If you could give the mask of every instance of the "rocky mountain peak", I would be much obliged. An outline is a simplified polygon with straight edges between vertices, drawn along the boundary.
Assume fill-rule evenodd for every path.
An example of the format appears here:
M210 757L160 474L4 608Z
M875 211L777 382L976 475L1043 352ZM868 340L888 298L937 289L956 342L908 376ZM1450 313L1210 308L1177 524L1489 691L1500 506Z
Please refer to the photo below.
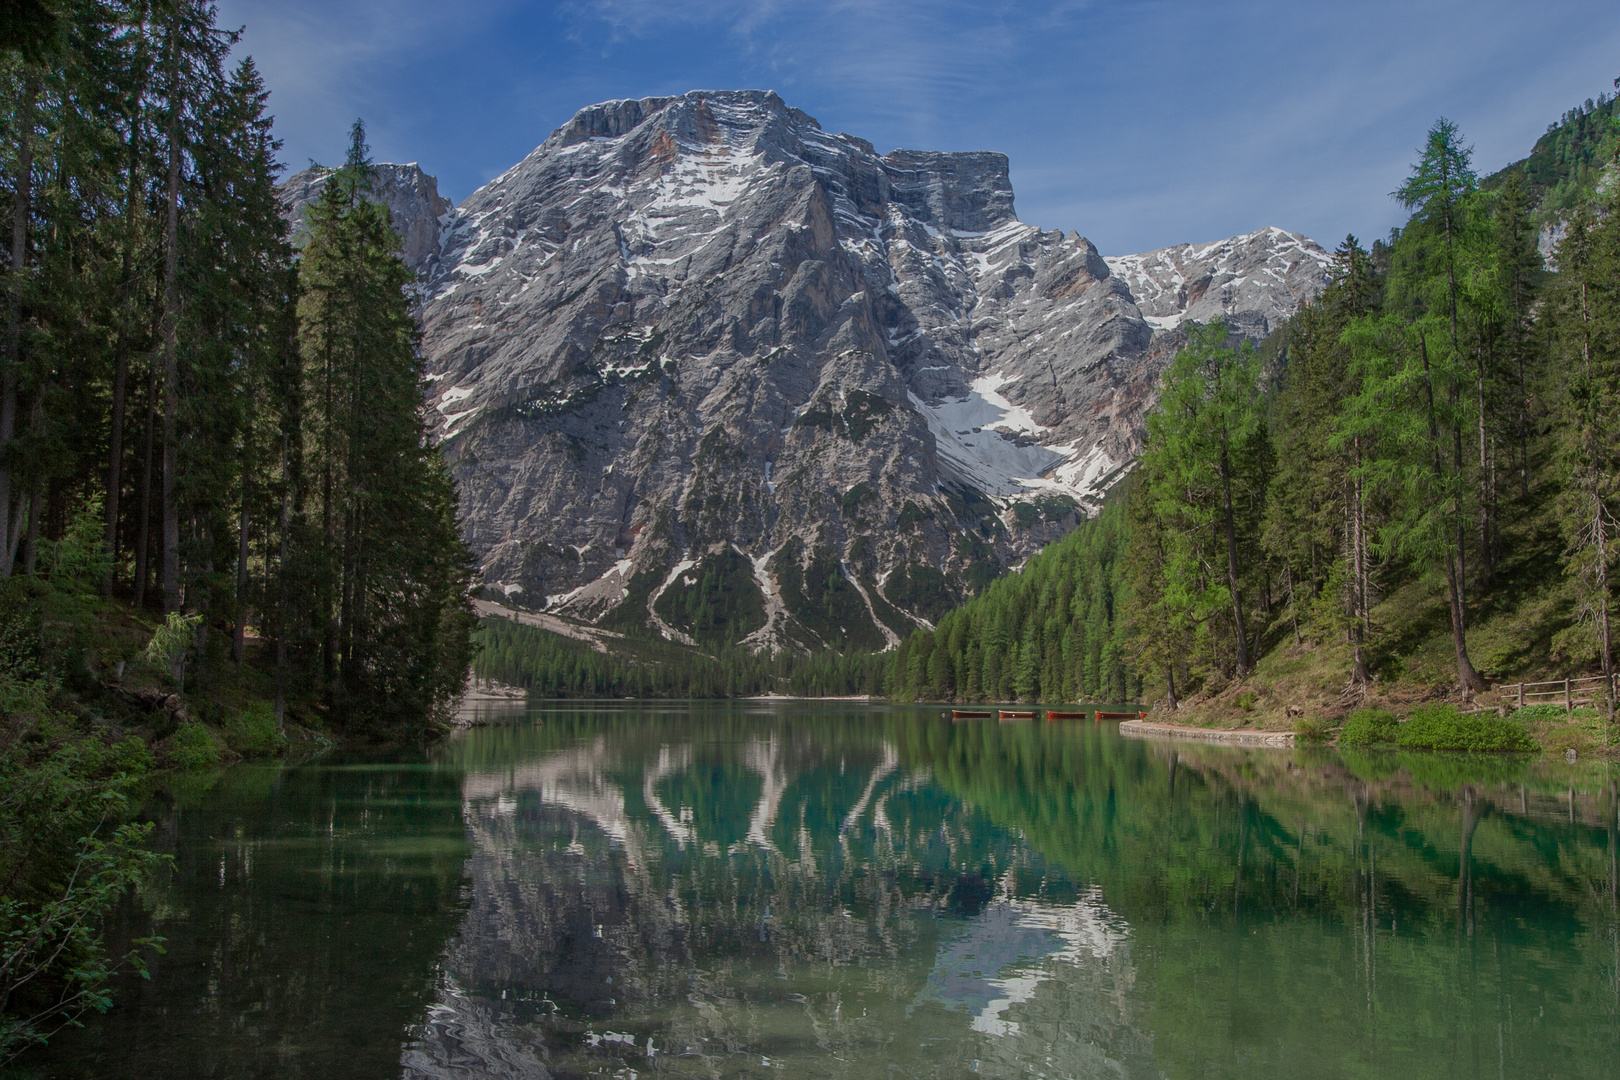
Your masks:
M488 582L515 602L617 627L715 646L881 648L931 620L1000 571L1072 528L1128 466L1181 320L1217 312L1260 333L1322 284L1317 247L1281 230L1109 260L1081 235L1042 230L1017 220L1005 155L897 150L880 156L867 140L832 133L770 91L700 91L586 107L515 166L439 219L438 254L425 262L424 343L436 430L460 484L468 532Z

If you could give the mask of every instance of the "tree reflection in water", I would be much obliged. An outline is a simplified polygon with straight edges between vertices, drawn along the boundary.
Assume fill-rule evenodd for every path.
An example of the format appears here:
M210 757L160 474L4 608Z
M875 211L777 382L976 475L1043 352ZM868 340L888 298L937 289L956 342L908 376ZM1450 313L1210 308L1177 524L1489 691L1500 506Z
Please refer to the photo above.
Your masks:
M176 946L143 994L43 1058L48 1076L120 1075L106 1049L144 1018L139 1062L121 1074L344 1076L792 1075L797 1076L1030 1076L1475 1075L1489 1071L1598 1077L1620 1054L1620 938L1616 938L1616 795L1603 766L1572 769L1560 762L1228 748L1121 740L1112 726L945 724L935 712L870 706L624 705L536 709L509 725L473 730L422 762L288 770L277 783L324 793L293 800L271 791L200 800L166 826L182 866L147 908ZM253 872L221 891L213 864L223 850L254 860ZM360 1052L334 1048L345 1032Z

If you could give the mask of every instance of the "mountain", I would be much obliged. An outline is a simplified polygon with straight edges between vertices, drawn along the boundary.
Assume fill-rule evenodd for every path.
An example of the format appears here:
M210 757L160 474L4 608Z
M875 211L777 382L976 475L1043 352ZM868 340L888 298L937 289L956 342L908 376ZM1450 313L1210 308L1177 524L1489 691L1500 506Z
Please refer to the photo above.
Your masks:
M400 254L411 268L420 274L430 270L440 254L441 217L452 208L452 202L438 193L436 178L426 173L415 163L403 164L377 164L370 197L390 209L393 224L403 242ZM317 202L326 181L335 171L324 166L313 165L290 176L278 186L284 215L293 226L295 239L300 235L305 209Z
M1320 246L1304 236L1273 227L1242 236L1200 245L1182 244L1141 254L1106 258L1110 271L1124 280L1145 320L1159 330L1175 329L1188 319L1205 325L1219 319L1258 342L1321 289L1328 257Z
M1129 465L1182 319L1222 315L1257 337L1321 286L1328 255L1305 238L1273 228L1219 243L1106 260L1086 238L1019 222L1003 154L876 150L859 137L831 133L771 92L735 91L608 102L583 109L517 165L439 218L438 252L424 255L424 344L436 430L459 483L470 537L488 584L525 606L706 645L741 641L756 647L885 648L1075 525Z

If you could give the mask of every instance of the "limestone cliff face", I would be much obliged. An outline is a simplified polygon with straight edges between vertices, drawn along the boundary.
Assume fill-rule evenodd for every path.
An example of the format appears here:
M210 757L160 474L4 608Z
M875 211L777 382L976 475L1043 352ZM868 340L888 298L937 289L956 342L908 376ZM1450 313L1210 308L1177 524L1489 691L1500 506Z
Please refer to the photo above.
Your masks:
M440 217L451 209L451 201L439 195L436 178L423 172L417 164L378 164L370 197L390 209L393 224L402 241L401 255L410 267L420 273L428 272L440 251ZM279 187L284 215L292 226L296 242L302 231L305 209L316 202L333 169L313 166L288 177Z
M1176 321L1217 315L1268 326L1320 286L1324 255L1304 238L1272 230L1148 262L1106 261L1086 238L1020 223L1003 154L880 153L857 136L830 133L773 93L741 90L605 103L584 109L522 161L439 220L438 253L422 258L430 411L461 488L468 533L489 583L521 603L620 626L649 625L671 638L773 647L882 647L936 616L991 575L1072 528L1128 466L1170 348L1154 342Z

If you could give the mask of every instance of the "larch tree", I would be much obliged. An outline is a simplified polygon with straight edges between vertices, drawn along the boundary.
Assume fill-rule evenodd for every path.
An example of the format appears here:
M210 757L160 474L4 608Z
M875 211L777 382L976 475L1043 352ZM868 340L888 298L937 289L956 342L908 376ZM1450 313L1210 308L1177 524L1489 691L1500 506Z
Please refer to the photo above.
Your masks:
M1159 410L1149 416L1147 444L1141 459L1159 480L1148 494L1164 527L1168 602L1185 607L1193 619L1208 627L1215 612L1224 611L1231 622L1230 644L1233 670L1240 679L1251 671L1254 652L1244 594L1250 553L1257 549L1269 449L1262 407L1258 358L1247 340L1233 349L1224 323L1190 329L1187 343L1166 372Z

